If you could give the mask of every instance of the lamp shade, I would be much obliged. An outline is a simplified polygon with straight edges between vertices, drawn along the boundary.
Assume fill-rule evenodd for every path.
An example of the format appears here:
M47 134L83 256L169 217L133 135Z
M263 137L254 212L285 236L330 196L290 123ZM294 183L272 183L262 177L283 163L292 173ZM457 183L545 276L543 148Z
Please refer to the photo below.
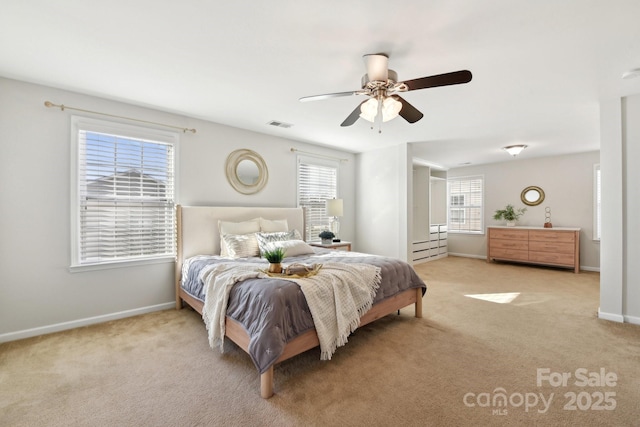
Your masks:
M328 216L339 217L343 216L343 200L341 199L330 199L326 201L326 212Z

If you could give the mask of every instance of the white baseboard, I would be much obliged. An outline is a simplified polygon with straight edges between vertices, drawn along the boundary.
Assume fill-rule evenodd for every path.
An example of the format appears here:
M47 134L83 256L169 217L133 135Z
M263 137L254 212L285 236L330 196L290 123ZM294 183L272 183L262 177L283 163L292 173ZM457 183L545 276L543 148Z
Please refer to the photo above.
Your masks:
M628 316L626 315L622 317L624 317L624 321L627 323L638 325L640 325L640 317L632 316Z
M175 308L175 300L174 302L166 303L129 310L66 322L9 333L0 334L0 343L28 338L41 335L53 333L76 328L134 316L168 309Z
M449 252L448 255L451 256L462 257L469 258L482 259L486 259L486 256L482 255L468 254L461 253L457 253Z
M603 312L598 309L598 317L601 319L612 321L620 323L627 323L636 325L640 325L640 317L634 316L616 314Z
M623 315L616 314L603 312L599 309L598 310L598 318L602 319L616 322L620 323L624 323L625 319Z

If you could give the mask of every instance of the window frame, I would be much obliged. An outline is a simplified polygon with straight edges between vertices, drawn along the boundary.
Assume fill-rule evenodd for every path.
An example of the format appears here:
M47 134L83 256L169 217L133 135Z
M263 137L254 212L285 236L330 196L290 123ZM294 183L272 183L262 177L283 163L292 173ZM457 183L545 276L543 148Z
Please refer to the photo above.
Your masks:
M143 255L135 258L106 260L94 262L80 262L80 235L81 231L80 204L80 192L81 174L80 165L81 157L80 150L81 146L80 131L111 134L124 138L143 139L173 146L173 196L172 203L174 208L173 229L170 233L175 237L175 208L178 198L178 186L179 145L180 137L179 133L148 127L137 126L124 123L73 115L71 119L71 163L70 186L71 255L69 272L77 272L126 267L140 265L174 262L176 253L175 241L172 253L157 255Z
M484 175L470 175L472 176L449 177L447 179L447 233L470 235L485 235L485 189L484 191L485 182ZM481 185L480 205L468 205L465 203L471 203L471 198L467 198L465 193L451 193L451 182L471 181L480 179ZM452 225L451 209L462 210L464 221L452 223L459 225L473 220L472 216L468 215L468 210L472 209L478 211L479 230L460 230ZM458 197L460 196L464 197L465 205L451 205L452 197Z
M301 164L305 164L325 168L335 169L335 184L333 193L327 193L328 197L323 200L335 198L339 198L340 166L340 161L305 155L296 155L296 205L299 207L305 207L305 230L302 231L303 237L306 242L318 242L321 240L318 235L320 228L325 229L331 229L331 217L325 214L324 217L325 221L321 224L312 224L309 220L309 216L314 215L307 206L301 204ZM318 233L311 230L311 227L315 227Z

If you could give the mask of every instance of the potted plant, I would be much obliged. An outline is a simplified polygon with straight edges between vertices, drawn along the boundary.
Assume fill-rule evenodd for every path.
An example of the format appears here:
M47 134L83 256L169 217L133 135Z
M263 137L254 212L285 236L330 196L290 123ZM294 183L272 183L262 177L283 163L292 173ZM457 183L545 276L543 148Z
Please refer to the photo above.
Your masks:
M328 230L323 230L319 235L322 241L322 244L331 244L332 240L335 236L336 235L332 232Z
M526 212L527 208L515 209L513 205L507 204L504 209L500 209L495 211L493 218L496 220L504 220L507 222L507 226L515 226L516 221Z
M263 255L264 257L270 264L268 272L273 273L282 273L282 265L281 263L285 256L285 250L281 247L277 247L276 249L270 250L265 251Z

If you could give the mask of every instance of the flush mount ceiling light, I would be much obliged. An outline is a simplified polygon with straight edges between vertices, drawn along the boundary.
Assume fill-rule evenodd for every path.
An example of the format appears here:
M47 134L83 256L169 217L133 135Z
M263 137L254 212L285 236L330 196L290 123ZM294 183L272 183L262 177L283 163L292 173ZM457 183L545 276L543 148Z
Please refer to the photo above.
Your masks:
M625 72L622 76L623 79L630 79L640 77L640 68L634 68L636 69L632 69Z
M527 147L527 145L521 145L523 144L519 145L512 145L504 147L503 146L503 150L507 151L511 156L515 157Z

